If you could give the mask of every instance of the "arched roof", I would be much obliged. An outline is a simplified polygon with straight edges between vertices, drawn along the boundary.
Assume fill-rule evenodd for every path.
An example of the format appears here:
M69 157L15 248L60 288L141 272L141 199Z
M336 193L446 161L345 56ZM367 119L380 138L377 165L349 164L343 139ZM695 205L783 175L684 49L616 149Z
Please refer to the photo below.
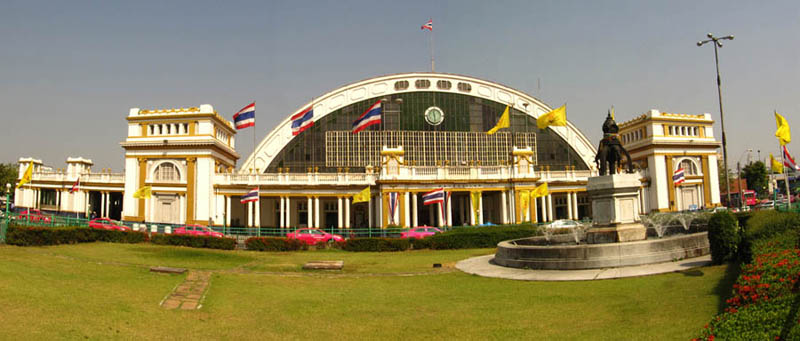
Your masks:
M465 94L509 105L520 112L525 113L535 118L552 110L550 106L535 98L522 92L497 83L460 75L437 73L402 73L382 76L364 80L340 87L304 104L278 124L258 145L241 166L240 172L246 173L254 167L261 174L289 141L293 140L290 117L313 105L314 119L315 121L342 107L371 98L396 94L416 92L437 92ZM587 165L592 166L596 150L584 134L569 121L565 127L550 127L554 132L565 140L580 156ZM416 80L429 80L429 86L425 88L416 88ZM449 89L440 88L436 85L439 80L452 82ZM394 84L399 81L408 81L408 87L404 89L397 89ZM470 91L464 91L465 86L459 86L459 83L468 84Z

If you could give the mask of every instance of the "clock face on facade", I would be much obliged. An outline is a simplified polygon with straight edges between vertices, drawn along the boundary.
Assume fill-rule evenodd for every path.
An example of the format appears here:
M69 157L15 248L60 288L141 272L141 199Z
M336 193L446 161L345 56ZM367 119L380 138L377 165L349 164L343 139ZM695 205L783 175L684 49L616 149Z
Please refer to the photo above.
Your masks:
M439 107L432 106L425 111L424 115L426 122L432 125L437 125L441 124L444 118L444 113Z

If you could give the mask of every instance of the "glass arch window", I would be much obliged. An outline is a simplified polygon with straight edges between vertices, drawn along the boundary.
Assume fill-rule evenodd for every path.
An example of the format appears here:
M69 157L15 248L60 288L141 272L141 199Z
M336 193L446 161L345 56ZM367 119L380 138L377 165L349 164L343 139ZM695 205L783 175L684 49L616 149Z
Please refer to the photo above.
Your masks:
M695 163L690 160L681 160L679 167L684 169L685 175L698 175L697 167L696 167Z
M154 174L154 181L160 181L169 182L180 181L180 175L178 170L176 166L171 163L167 162L161 164L155 169Z

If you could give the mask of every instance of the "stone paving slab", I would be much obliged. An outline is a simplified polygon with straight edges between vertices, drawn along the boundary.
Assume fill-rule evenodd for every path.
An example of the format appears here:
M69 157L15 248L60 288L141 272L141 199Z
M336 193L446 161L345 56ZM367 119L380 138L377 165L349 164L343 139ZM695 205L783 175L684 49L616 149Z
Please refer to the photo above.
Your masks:
M175 274L181 274L187 271L185 268L181 268L165 267L157 266L159 267L151 267L150 270L152 272L166 273Z
M187 275L185 281L177 286L160 304L162 308L170 310L174 309L191 310L200 309L202 306L202 300L210 282L211 272L195 271L190 271Z
M711 265L710 255L670 262L615 268L579 270L542 270L520 269L500 266L491 262L495 255L487 255L463 260L456 264L456 268L466 273L486 277L533 281L574 281L608 279L643 276L682 271L697 267Z
M303 269L312 270L342 270L344 262L342 261L311 261L303 265Z

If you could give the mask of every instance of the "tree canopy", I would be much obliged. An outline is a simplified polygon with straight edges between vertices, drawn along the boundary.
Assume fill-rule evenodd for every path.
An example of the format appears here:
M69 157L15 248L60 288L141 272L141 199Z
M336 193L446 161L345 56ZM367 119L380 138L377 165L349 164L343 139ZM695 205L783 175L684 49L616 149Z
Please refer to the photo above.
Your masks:
M747 182L749 189L756 191L757 195L760 197L767 195L768 173L767 169L764 163L759 161L746 165L742 170L742 176Z

